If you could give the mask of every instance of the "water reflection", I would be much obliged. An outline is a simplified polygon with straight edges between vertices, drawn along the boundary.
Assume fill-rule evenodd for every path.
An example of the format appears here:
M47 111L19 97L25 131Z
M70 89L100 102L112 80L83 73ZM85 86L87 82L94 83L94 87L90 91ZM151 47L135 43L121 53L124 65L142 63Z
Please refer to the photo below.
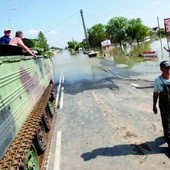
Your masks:
M92 79L97 77L98 76L102 76L103 72L101 73L96 73L96 65L98 65L100 60L99 60L95 58L89 58L86 54L85 56L82 52L76 55L70 55L70 51L66 50L59 55L53 58L53 60L55 67L55 81L57 82L62 73L64 75L67 81L76 81L80 79Z
M104 57L103 56L99 56L99 58L93 57L95 58L90 58L86 55L85 55L81 52L75 55L71 55L69 51L67 50L66 50L54 57L53 56L53 60L55 67L55 79L57 80L59 79L61 74L65 75L65 78L69 81L76 81L80 79L88 79L101 78L105 72L98 69L103 66L108 68L105 69L114 69L112 73L119 75L121 74L122 76L128 74L133 77L132 72L138 75L152 75L150 76L155 77L159 74L160 74L159 63L163 60L167 60L169 59L169 55L167 51L163 50L163 59L161 55L160 41L158 40L152 42L150 41L146 42L139 45L128 46L124 46L124 50L116 49L112 50L112 54L110 56L106 56L108 60L99 59ZM145 61L142 55L140 56L145 51L149 51L151 50L158 51L158 59L155 61ZM162 47L166 46L167 48L167 43L166 39L162 39ZM127 74L122 74L122 72L126 73ZM125 67L123 68L119 69L121 68L119 67Z
M139 57L143 56L143 52L146 51L150 51L151 49L151 41L147 41L149 42L145 42L137 45L131 46L129 54L131 56L135 56Z
M128 68L132 68L135 64L139 62L144 61L143 54L144 51L150 51L151 49L151 44L150 42L146 42L144 43L136 44L123 46L123 48L114 48L111 50L109 55L111 60L113 59L116 64L123 64L125 67L125 64ZM108 55L107 58L108 60Z
M166 50L162 49L163 54L161 54L161 45L160 40L156 40L151 43L151 48L156 51L158 51L159 62L160 61L165 60L169 60L169 54ZM167 40L168 39L164 38L162 40L162 47L167 47Z
M162 48L162 51L161 49L161 45L160 40L150 41L152 40L145 42L137 45L137 44L130 46L131 45L123 46L123 50L118 48L114 48L111 52L108 58L108 56L107 55L107 59L113 60L116 64L123 64L125 65L130 69L137 65L141 64L144 70L146 68L144 68L149 62L151 66L155 65L157 67L159 62L160 63L163 60L169 60L169 53L165 50ZM146 61L143 56L143 52L148 51L157 51L158 53L158 58L154 61ZM163 40L162 38L162 47L164 47L164 46L167 47L167 41L165 37Z

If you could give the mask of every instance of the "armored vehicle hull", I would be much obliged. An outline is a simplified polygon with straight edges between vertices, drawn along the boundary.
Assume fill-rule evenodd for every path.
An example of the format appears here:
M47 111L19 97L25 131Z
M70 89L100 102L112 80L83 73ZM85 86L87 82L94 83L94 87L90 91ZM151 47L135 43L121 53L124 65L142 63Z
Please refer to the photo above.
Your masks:
M10 50L9 54L4 48L11 49L11 47L2 45L0 47L0 169L22 168L23 169L40 169L41 163L46 149L50 142L49 139L50 139L49 135L55 115L55 97L53 83L53 64L50 58L39 55L35 58L28 56L22 55L21 49L15 48L14 55ZM41 160L38 158L41 157Z

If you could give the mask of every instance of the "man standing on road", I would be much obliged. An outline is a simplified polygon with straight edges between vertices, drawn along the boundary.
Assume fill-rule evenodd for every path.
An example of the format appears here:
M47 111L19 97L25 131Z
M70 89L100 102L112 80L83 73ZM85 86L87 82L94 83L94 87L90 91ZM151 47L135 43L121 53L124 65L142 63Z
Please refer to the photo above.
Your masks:
M162 121L163 128L165 141L167 142L169 150L170 148L170 61L162 61L160 64L160 70L162 71L162 75L161 75L155 79L154 89L153 98L153 111L156 115L157 113L157 106L156 106L158 98L159 98L159 105Z
M0 44L9 44L10 40L11 40L10 36L11 32L11 29L5 29L4 32L4 37L3 35L0 39Z

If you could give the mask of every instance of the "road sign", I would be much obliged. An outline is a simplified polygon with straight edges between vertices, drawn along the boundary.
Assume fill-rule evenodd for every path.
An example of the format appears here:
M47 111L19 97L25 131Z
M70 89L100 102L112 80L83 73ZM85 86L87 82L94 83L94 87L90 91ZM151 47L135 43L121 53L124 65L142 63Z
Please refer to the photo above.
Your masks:
M102 47L107 47L111 45L111 41L109 40L104 40L106 41L102 41L101 44Z
M164 21L165 30L167 37L167 39L170 43L170 18L168 18L164 19Z

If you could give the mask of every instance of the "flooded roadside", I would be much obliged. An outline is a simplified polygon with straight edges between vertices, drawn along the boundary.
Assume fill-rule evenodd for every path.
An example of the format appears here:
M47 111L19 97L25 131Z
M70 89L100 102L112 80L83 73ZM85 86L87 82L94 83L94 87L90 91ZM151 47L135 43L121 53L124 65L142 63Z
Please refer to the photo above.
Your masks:
M150 42L146 42L146 44L138 47L134 47L131 51L130 53L137 53L142 51L140 50L151 50L158 51L158 56L157 60L153 61L145 61L142 57L128 56L124 57L124 56L115 57L114 55L106 58L107 57L99 56L98 58L94 57L95 58L90 58L86 55L85 55L81 52L76 55L72 55L66 50L59 54L55 57L53 59L56 68L55 71L55 76L56 80L60 75L61 73L64 74L67 79L71 81L82 79L93 79L94 77L90 76L96 74L99 78L102 74L101 70L104 71L112 73L113 76L117 77L133 79L140 79L153 81L160 73L159 64L162 60L168 60L169 58L169 54L164 49L163 54L163 59L161 55L160 41L158 40L151 43ZM163 47L168 45L167 44L166 39L162 39L162 41Z
M108 57L107 55L106 59L109 60L113 61L117 66L117 67L126 69L129 72L135 72L141 75L144 75L146 79L147 73L149 76L150 77L155 77L160 74L159 63L163 60L169 60L169 53L163 49L161 52L161 47L160 40L156 40L152 42L150 41L143 43L145 44L141 44L138 46L134 46L130 48L128 47L125 51L124 53L129 55L123 56L117 56L117 53L113 54L113 58L112 56ZM138 56L144 51L157 51L158 55L158 58L155 60L144 60L143 56ZM163 40L162 38L162 47L167 47L167 41L165 37ZM149 78L152 79L153 81L153 78ZM135 56L136 53L137 56Z

